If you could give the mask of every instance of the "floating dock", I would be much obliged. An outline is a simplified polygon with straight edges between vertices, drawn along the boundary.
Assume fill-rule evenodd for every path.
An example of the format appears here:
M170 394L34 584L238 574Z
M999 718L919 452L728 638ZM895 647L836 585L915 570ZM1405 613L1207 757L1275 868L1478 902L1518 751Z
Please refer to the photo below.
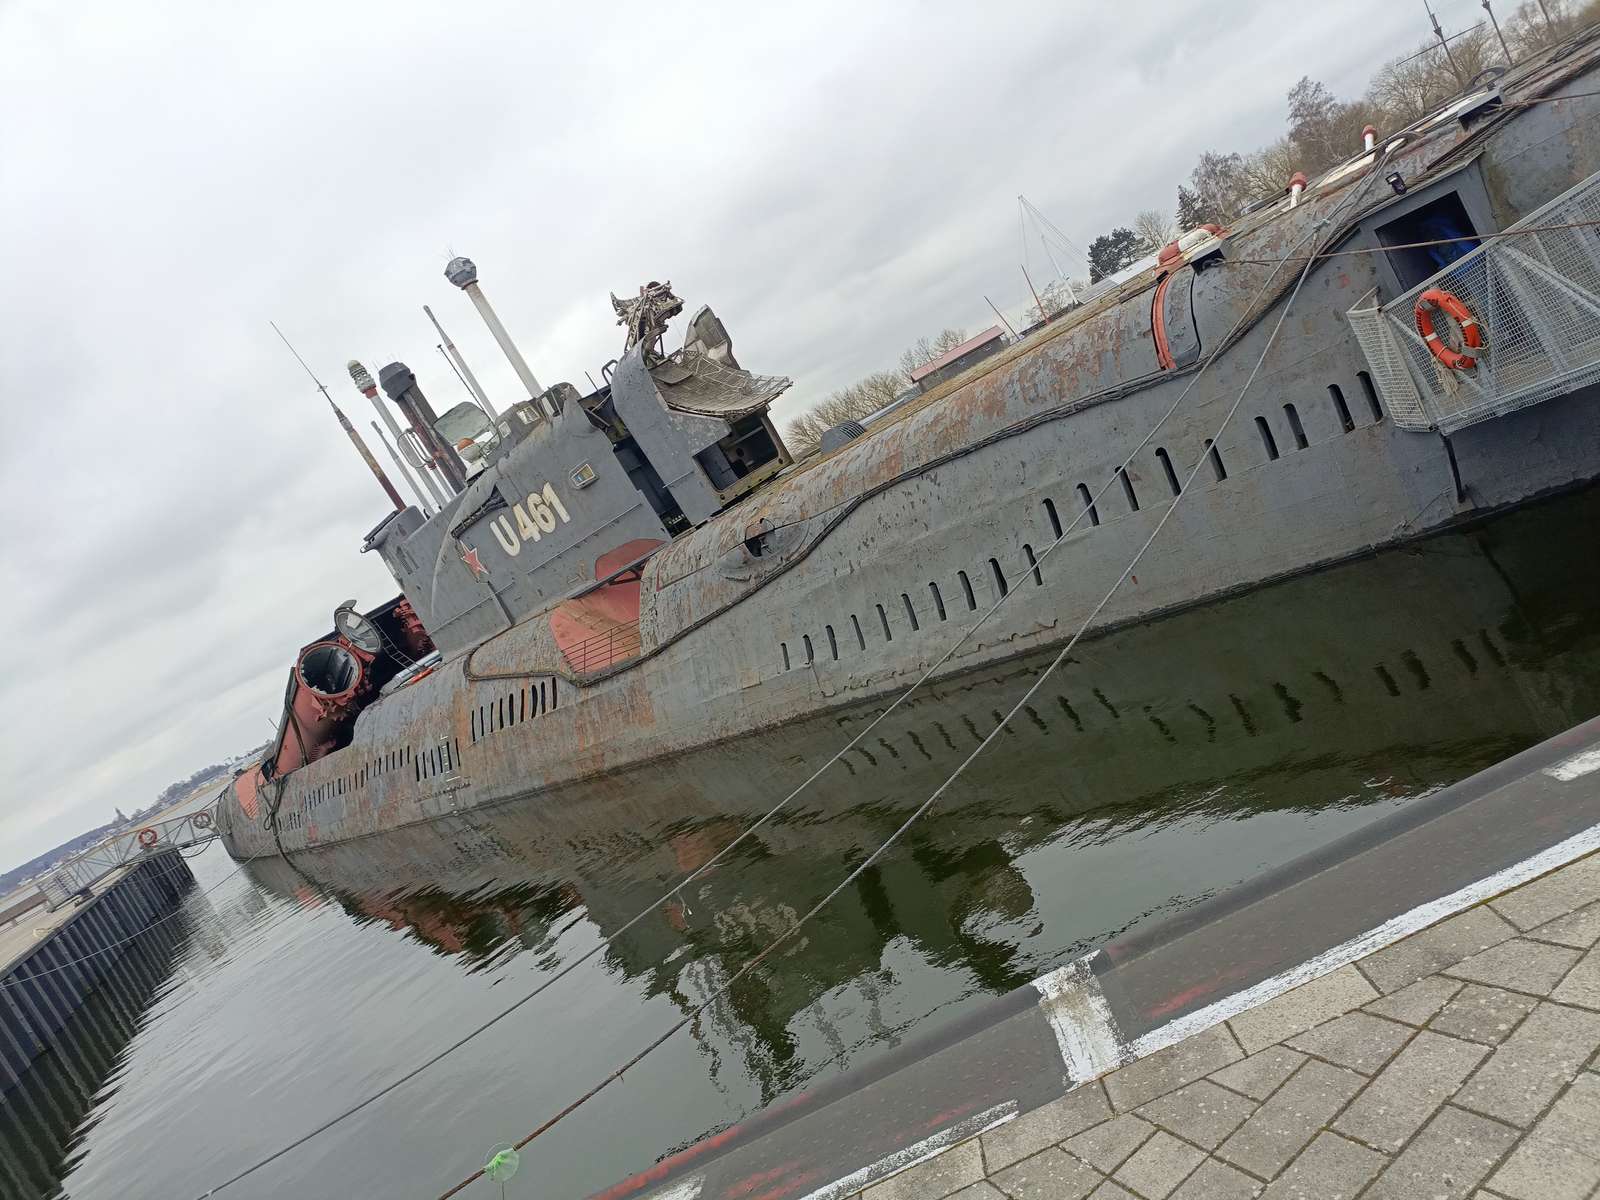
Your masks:
M994 1200L1029 1197L1105 1200L1226 1200L1230 1198L1471 1196L1479 1186L1518 1200L1593 1196L1600 1184L1600 717L1145 931L1118 940L867 1066L788 1099L598 1194L606 1200L730 1200L758 1193L766 1200Z
M171 926L167 919L194 885L194 877L180 853L170 849L143 857L101 879L82 902L51 912L38 907L15 924L0 929L0 1094L9 1093L23 1080L35 1060L54 1048L77 1010L100 988L126 988L124 963L149 930Z

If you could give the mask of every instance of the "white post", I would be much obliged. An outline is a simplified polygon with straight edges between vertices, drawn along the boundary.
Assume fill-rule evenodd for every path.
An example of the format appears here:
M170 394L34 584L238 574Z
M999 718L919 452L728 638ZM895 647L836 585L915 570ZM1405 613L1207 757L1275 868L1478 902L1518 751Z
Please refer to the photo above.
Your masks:
M1293 208L1297 206L1308 181L1304 173L1297 171L1291 178L1289 185L1289 207Z
M469 258L457 257L447 265L446 276L449 281L466 292L528 392L530 399L536 399L543 390L478 285L476 267Z

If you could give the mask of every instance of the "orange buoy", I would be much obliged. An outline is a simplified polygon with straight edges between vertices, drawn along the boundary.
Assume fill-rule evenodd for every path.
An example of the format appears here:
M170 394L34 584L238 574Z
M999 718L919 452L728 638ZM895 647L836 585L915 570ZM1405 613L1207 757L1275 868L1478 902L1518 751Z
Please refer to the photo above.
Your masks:
M1431 353L1446 367L1453 370L1466 371L1476 369L1477 353L1485 344L1482 328L1465 303L1452 293L1441 289L1429 289L1420 295L1415 306L1415 318L1417 329ZM1459 349L1447 345L1434 328L1433 314L1436 310L1445 312L1460 325L1463 346Z

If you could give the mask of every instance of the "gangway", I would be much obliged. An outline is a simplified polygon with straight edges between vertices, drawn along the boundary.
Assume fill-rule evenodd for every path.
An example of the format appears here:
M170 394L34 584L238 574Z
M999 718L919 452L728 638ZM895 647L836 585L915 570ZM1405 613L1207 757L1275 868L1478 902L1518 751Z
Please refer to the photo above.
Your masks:
M94 885L111 873L154 853L175 848L181 850L204 844L217 837L214 799L210 804L191 812L119 831L93 846L56 865L38 878L37 884L47 909L55 911L89 894Z

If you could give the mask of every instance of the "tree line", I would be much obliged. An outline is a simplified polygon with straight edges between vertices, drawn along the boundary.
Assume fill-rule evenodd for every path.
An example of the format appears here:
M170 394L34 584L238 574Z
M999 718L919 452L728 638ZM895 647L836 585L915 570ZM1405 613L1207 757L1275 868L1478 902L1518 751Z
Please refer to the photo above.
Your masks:
M1322 82L1303 76L1287 93L1287 129L1280 138L1251 152L1202 152L1186 183L1178 185L1175 208L1170 214L1151 209L1138 213L1130 226L1118 226L1090 241L1087 252L1089 283L1098 282L1165 246L1181 233L1208 223L1228 224L1252 204L1283 193L1296 170L1312 178L1358 153L1367 123L1384 133L1402 129L1442 107L1490 68L1521 60L1600 20L1600 0L1525 0L1502 22L1498 33L1489 18L1449 39L1448 51L1433 39L1379 67L1359 99L1341 100ZM1064 289L1053 297L1060 305L1048 313L1055 316L1067 305Z
M1341 100L1322 82L1303 76L1287 93L1287 129L1278 139L1251 152L1204 151L1177 193L1173 211L1140 211L1128 226L1117 226L1091 240L1087 249L1088 280L1053 279L1037 292L1038 303L1023 313L1028 327L1071 311L1084 289L1159 251L1182 233L1208 223L1226 225L1256 202L1282 194L1296 170L1312 178L1358 153L1367 123L1384 133L1402 129L1443 106L1489 68L1520 60L1600 21L1600 0L1523 0L1497 30L1489 18L1449 39L1447 50L1433 39L1379 67L1358 99ZM964 330L946 329L933 339L922 338L902 354L897 368L877 372L833 393L788 424L784 439L797 460L814 452L824 431L846 420L860 420L888 404L907 388L911 371L966 339Z
M966 330L947 327L934 337L921 337L902 353L895 367L875 372L829 395L788 424L784 433L785 444L797 460L815 452L825 431L846 421L859 421L889 404L910 386L912 372L967 340Z

